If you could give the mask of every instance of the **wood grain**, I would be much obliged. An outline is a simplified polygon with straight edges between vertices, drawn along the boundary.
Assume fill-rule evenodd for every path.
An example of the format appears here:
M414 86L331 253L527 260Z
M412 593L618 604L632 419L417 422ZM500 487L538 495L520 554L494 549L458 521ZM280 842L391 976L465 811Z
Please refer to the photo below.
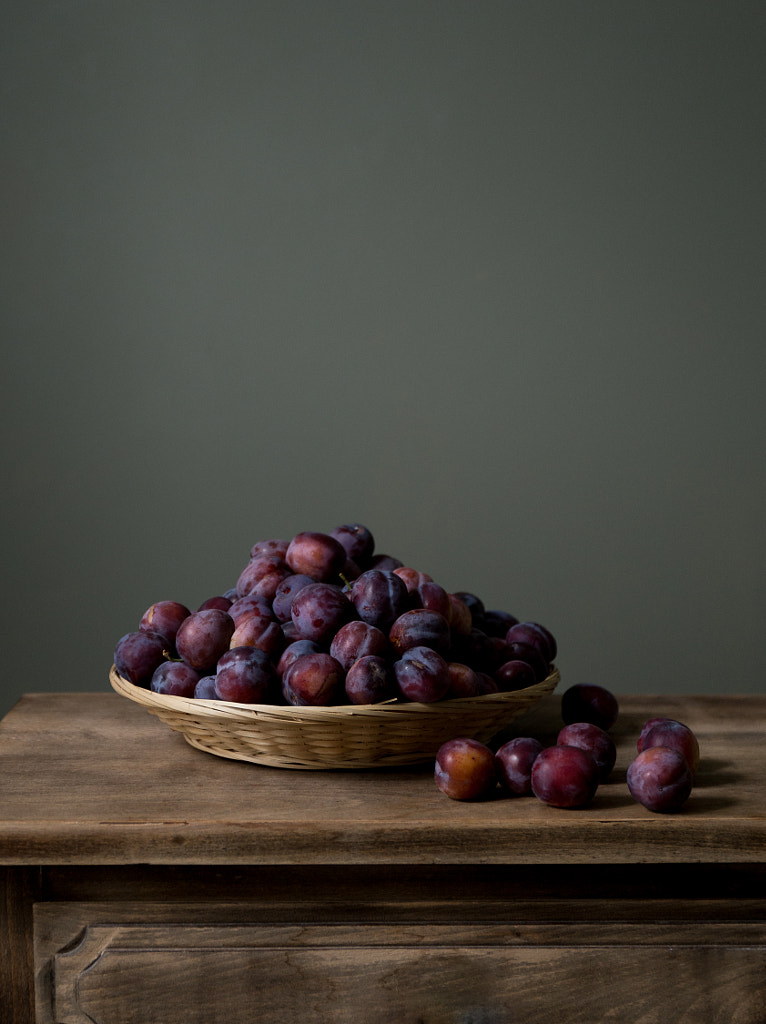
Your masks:
M429 769L372 772L297 772L226 760L193 749L159 721L113 693L26 696L0 725L0 864L4 864L0 919L0 1022L13 1024L275 1024L298 1019L307 1024L511 1024L580 1024L762 1024L766 1018L766 791L765 698L621 698L616 771L588 808L572 813L501 795L479 804L459 804L438 793ZM678 815L653 815L629 799L624 777L643 720L665 713L691 724L701 741L702 763L693 797ZM515 724L516 732L552 741L561 725L555 697Z
M32 868L0 868L0 1020L9 1024L33 1024L34 986L33 909L33 904L39 893L39 872Z
M230 761L195 750L146 711L112 694L31 695L22 699L0 726L0 769L6 782L0 797L0 864L97 864L147 861L160 864L441 863L580 863L593 859L606 863L759 862L766 844L766 747L763 743L766 697L623 697L617 729L618 759L613 776L587 809L563 812L530 799L495 798L475 805L450 801L435 789L429 768L378 772L301 772ZM653 815L629 798L624 778L643 719L662 712L687 722L699 736L703 756L695 790L685 808L676 815ZM550 737L560 724L556 695L515 724L515 732Z
M119 923L112 907L60 905L40 912L38 958L45 981L40 988L41 1024L216 1024L281 1024L288 1019L318 1024L345 1022L440 1024L463 1020L549 1022L559 1019L574 1022L617 1020L631 1024L647 1024L668 1018L676 1024L717 1020L752 1024L766 1013L766 922L660 920L639 925L620 923L620 908L596 904L591 922L511 920L502 924L316 924L309 918L292 926L231 923L229 907L209 908L210 923L186 923L184 907L155 907L148 921L146 906L122 906L120 916L140 923Z

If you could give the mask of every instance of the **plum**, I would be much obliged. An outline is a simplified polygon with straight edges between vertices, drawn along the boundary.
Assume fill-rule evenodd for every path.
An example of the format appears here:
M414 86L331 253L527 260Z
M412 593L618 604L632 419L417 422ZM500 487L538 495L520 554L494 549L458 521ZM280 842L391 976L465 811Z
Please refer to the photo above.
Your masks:
M351 523L339 526L330 531L330 536L337 540L343 546L350 561L360 568L366 568L372 557L375 543L373 535L368 528L359 523Z
M532 793L531 782L531 773L534 762L544 747L537 738L520 736L513 738L502 745L495 753L496 768L499 781L502 787L515 795L526 795Z
M616 760L616 745L609 733L594 724L587 723L570 723L562 728L557 737L557 744L578 747L591 754L594 759L599 770L599 777L601 782L605 781L610 775Z
M661 813L673 812L679 809L687 800L692 790L692 772L683 754L677 749L666 746L652 746L641 751L628 767L626 779L629 791L632 797L650 811Z
M343 625L335 634L330 643L329 653L338 660L346 671L359 659L366 656L378 656L383 658L387 657L390 651L390 646L386 634L376 627L359 620L354 620Z
M274 620L271 602L265 598L255 595L248 595L233 601L227 612L232 618L236 627L245 616L258 615L266 623Z
M273 601L277 588L282 581L292 574L291 569L283 559L276 555L270 554L260 554L252 558L239 575L236 585L237 594L240 598L251 594Z
M452 799L462 801L478 800L490 794L497 787L497 775L494 754L490 748L476 739L465 737L457 737L442 744L436 754L434 776L436 785L441 792Z
M215 700L220 699L216 689L216 679L215 675L210 675L200 678L194 689L193 697L196 699L211 699Z
M120 676L134 684L145 688L149 686L153 674L157 667L167 660L167 642L164 637L152 632L139 630L126 634L120 638L115 647L113 658L116 670Z
M469 666L458 662L448 662L448 669L450 680L450 684L447 697L453 699L475 697L481 693L481 681L477 672Z
M250 557L253 558L260 554L266 554L275 555L284 560L289 545L289 541L282 539L269 539L256 542L252 547L250 553Z
M505 639L510 628L518 622L517 618L506 611L495 609L486 609L477 624L480 629L488 635L492 637L497 637Z
M599 779L599 771L593 756L578 747L563 745L545 747L537 756L532 766L531 775L531 788L534 795L544 803L560 808L577 808L586 805L592 798L597 790Z
M394 573L402 579L405 584L409 594L413 594L422 582L433 582L433 577L409 566L402 566L393 570Z
M411 608L423 608L440 613L448 623L452 613L450 600L447 591L432 579L424 579L415 587L409 591L410 603Z
M347 553L341 542L329 534L313 531L305 531L295 535L290 542L285 557L285 561L293 573L307 575L320 582L336 582L347 558Z
M498 655L492 638L474 625L468 633L451 632L450 660L466 663L477 671L492 674L498 666Z
M350 592L350 598L360 619L365 622L378 628L387 633L393 623L408 607L408 591L405 583L396 573L377 569L370 569L363 573L353 582Z
M179 602L170 600L163 600L152 604L142 615L138 630L157 633L166 639L170 645L174 645L178 629L183 621L191 614L191 610Z
M314 653L321 653L322 647L314 641L304 638L300 638L291 642L284 648L276 665L277 674L282 677L289 666L299 657L305 654Z
M437 652L427 646L410 648L393 666L397 685L401 695L410 701L421 703L433 703L446 698L450 685L450 678L448 664Z
M594 684L578 683L568 688L561 697L561 713L564 723L589 722L607 731L613 726L617 718L619 708L616 697L606 688Z
M306 574L291 574L279 583L271 603L272 614L278 621L283 622L290 620L292 604L295 597L300 590L309 585L318 581Z
M256 615L243 617L233 632L230 642L230 647L249 646L263 650L275 661L277 661L286 645L286 640L280 624L274 621L264 623L260 617Z
M469 609L473 620L479 619L484 615L486 608L482 599L472 592L466 591L457 591L453 594L464 603Z
M208 674L215 666L218 660L228 649L235 627L234 620L228 612L215 608L193 613L182 622L176 637L176 650L183 661L202 674Z
M151 679L150 688L153 692L164 695L171 695L185 697L194 697L196 687L200 680L201 674L182 661L166 661L156 669Z
M696 773L699 765L700 753L698 740L690 728L677 720L659 717L647 720L642 727L637 743L637 749L639 753L651 747L664 746L676 749L685 757L693 778Z
M414 647L428 647L442 655L447 655L450 647L450 627L444 616L438 612L423 608L416 608L403 613L392 624L388 634L392 647L400 655Z
M390 664L385 658L374 655L365 655L352 664L348 670L345 679L345 693L351 703L359 705L364 704L374 704L386 700L395 695L395 682Z
M547 678L550 673L550 663L538 647L531 644L515 641L508 642L506 638L504 646L506 659L509 660L526 662L532 668L536 681L540 682Z
M506 662L494 671L493 676L497 683L500 692L508 692L526 688L536 684L538 680L534 670L526 661L513 659Z
M538 650L543 659L549 663L553 660L553 652L554 648L542 628L533 622L526 621L512 624L505 634L506 641L510 644L519 643L533 647Z
M218 660L215 689L219 699L239 703L272 703L276 695L276 674L272 661L263 650L250 646L233 647Z
M326 583L313 583L301 589L296 595L291 607L291 618L301 636L319 642L329 642L341 627L356 616L354 607L338 585Z
M454 594L448 594L450 609L448 618L448 622L453 636L457 634L464 635L469 635L473 627L473 618L467 604L461 598Z
M306 654L296 659L288 668L282 677L282 693L288 703L297 706L328 706L338 703L343 693L344 673L341 664L328 653L320 652Z
M499 685L493 677L486 673L476 670L476 674L479 684L476 696L499 692Z

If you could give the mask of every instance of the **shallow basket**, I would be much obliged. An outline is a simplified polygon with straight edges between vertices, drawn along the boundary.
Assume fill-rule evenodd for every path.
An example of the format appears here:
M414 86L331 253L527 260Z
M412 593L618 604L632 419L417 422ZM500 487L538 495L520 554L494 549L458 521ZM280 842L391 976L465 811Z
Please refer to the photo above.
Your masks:
M561 678L555 666L546 680L521 690L427 704L400 702L371 705L347 705L327 707L305 707L236 703L162 695L132 684L119 675L113 665L109 678L115 692L138 703L183 736L190 745L215 755L277 767L299 769L370 769L418 764L433 759L443 741L459 736L486 741L554 690Z

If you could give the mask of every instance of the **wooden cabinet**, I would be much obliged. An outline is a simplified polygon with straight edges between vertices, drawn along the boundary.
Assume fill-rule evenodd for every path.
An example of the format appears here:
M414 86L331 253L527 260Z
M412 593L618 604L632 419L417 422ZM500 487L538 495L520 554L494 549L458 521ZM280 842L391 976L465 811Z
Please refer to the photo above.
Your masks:
M559 811L530 798L497 797L477 804L453 803L435 789L429 768L363 773L288 771L221 759L195 750L143 710L111 694L26 696L0 725L0 872L3 878L0 1021L9 1024L384 1024L570 1024L614 1021L623 1024L762 1024L766 1019L766 698L621 697L617 768L587 809ZM624 776L642 720L657 712L687 721L701 738L702 762L694 793L679 815L653 815L630 800ZM551 738L559 725L556 695L515 725L513 730Z

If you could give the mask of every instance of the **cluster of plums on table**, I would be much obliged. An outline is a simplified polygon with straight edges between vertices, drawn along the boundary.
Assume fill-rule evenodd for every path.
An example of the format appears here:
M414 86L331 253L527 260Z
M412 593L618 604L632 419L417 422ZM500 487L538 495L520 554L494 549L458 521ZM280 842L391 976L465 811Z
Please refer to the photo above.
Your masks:
M375 550L374 537L365 525L350 522L325 533L305 530L288 540L274 539L255 543L234 587L204 601L195 611L172 599L157 601L142 614L137 629L119 639L114 652L115 670L126 680L160 694L252 704L290 704L298 706L327 706L400 700L426 703L526 688L548 677L557 651L555 637L542 624L520 620L506 611L488 609L479 596L467 591L448 592L429 575Z
M505 793L515 796L533 795L545 804L559 808L581 808L590 803L601 783L609 779L616 761L616 745L609 731L616 721L619 709L616 697L604 687L584 683L571 686L561 697L561 712L564 723L553 745L545 746L534 736L517 736L495 749L470 737L457 737L444 743L436 754L434 774L437 787L452 799L466 801L485 798L500 786ZM694 732L686 725L671 718L655 717L644 722L636 743L637 754L627 769L626 781L631 796L650 811L671 812L678 810L690 796L699 761L699 744Z

